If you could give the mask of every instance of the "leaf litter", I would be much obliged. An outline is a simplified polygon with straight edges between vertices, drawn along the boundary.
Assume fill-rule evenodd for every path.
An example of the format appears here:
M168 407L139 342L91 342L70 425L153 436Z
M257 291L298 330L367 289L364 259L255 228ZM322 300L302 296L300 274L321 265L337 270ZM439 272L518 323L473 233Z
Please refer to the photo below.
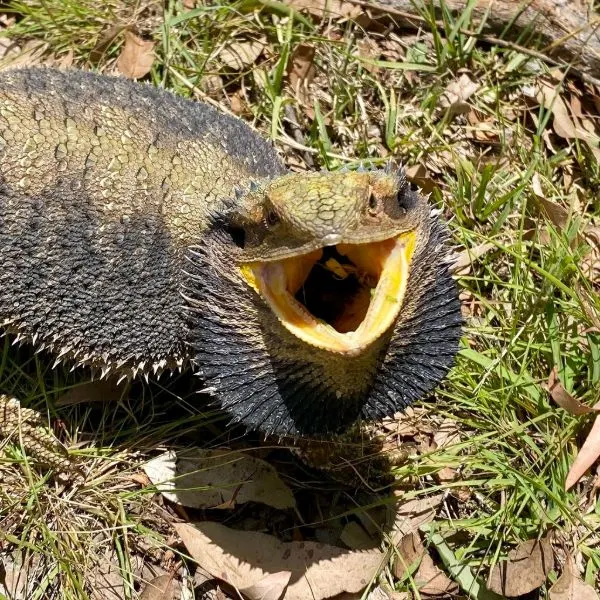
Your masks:
M130 31L125 31L125 42L116 63L117 70L122 74L131 79L138 79L143 77L149 73L155 60L154 47L154 42L145 40L134 33Z
M488 589L493 592L508 597L517 597L529 593L543 585L554 565L554 556L549 536L541 539L533 539L521 543L509 553L507 559L497 563L490 572L487 582Z
M379 550L352 551L316 542L281 542L274 537L260 532L242 531L231 529L219 523L209 521L195 524L179 523L174 525L187 550L201 568L215 578L227 582L250 600L259 600L261 595L250 595L257 590L269 589L269 598L286 600L327 599L344 592L355 593L361 591L374 579L385 564L386 554Z
M568 490L575 485L600 457L600 416L597 416L567 475L565 482L565 489ZM567 391L560 381L556 365L550 373L546 387L554 402L571 414L578 416L600 412L600 402L593 406L585 405Z
M600 600L600 597L593 587L584 582L577 574L575 570L575 566L572 558L568 555L562 574L550 589L548 593L550 600Z
M188 507L201 509L212 508L234 508L236 504L243 504L249 502L258 502L280 509L295 508L296 504L292 491L280 478L275 469L267 462L244 453L225 450L207 450L195 448L178 452L168 451L150 461L144 465L144 470L149 479L168 500Z
M600 411L600 406L591 407L582 403L565 389L558 376L558 368L555 366L550 373L547 384L548 391L553 400L562 408L571 414L579 416L586 414L595 413Z

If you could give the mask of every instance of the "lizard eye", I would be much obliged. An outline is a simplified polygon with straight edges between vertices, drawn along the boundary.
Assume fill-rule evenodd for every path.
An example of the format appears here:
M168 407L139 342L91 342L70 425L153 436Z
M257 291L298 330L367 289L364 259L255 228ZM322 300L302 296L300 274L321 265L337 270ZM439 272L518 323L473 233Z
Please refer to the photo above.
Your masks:
M411 188L410 192L406 189L404 189L399 192L397 196L397 200L398 206L403 215L408 211L408 210L414 203L413 195L413 191Z

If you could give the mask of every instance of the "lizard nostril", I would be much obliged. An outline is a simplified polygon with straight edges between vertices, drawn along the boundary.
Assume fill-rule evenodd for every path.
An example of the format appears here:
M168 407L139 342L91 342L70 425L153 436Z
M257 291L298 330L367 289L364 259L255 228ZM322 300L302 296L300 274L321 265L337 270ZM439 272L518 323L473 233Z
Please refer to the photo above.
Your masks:
M269 210L267 213L266 218L266 222L269 227L276 225L279 221L279 217L275 212L274 210Z
M371 194L369 198L368 205L368 213L373 216L377 215L378 213L378 201L374 194Z

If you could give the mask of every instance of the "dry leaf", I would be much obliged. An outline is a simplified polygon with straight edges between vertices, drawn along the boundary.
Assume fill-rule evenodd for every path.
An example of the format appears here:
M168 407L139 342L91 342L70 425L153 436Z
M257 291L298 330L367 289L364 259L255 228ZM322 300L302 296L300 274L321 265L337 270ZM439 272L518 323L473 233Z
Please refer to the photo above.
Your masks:
M539 89L536 94L536 98L539 103L547 109L551 110L554 116L553 125L556 134L566 139L578 137L575 125L571 117L567 106L560 94L560 90L546 82L542 82Z
M398 554L395 557L392 570L394 575L398 580L402 580L415 570L419 565L421 560L426 552L418 532L414 532L403 537L397 547Z
M2 553L0 561L0 597L5 597L9 600L26 600L32 597L38 587L36 572L36 568L39 568L39 555L29 555L26 557L18 552L13 555Z
M557 203L546 198L545 194L542 187L540 177L538 173L534 173L532 177L532 189L536 197L536 199L542 211L549 220L561 231L566 229L569 221L569 211L564 207Z
M249 66L254 64L266 46L266 38L262 37L257 40L251 40L240 42L234 42L223 48L219 54L218 57L222 64L234 70L240 71Z
M26 67L40 64L50 45L46 42L35 40L28 40L22 47L14 45L6 49L4 54L0 60L0 70L10 69L19 67Z
M223 90L224 86L224 82L222 77L216 74L205 74L202 78L197 84L200 90L211 96L216 96Z
M116 38L127 28L123 23L118 23L111 26L108 30L104 31L89 54L89 60L94 63L100 62L103 58Z
M444 418L440 424L435 430L433 440L436 448L444 448L461 442L461 436L460 427L459 423L449 418Z
M417 531L419 527L433 520L443 499L443 493L426 498L411 500L400 504L395 508L394 522L392 530L392 540L395 545L399 544L402 538L407 535Z
M371 590L365 600L411 600L412 597L410 593L406 592L399 592L389 589L387 585L385 589L381 586L377 586ZM343 593L345 594L338 595L330 600L363 600L363 594L360 593L356 594L351 594Z
M562 408L571 414L576 415L581 415L600 411L600 407L597 408L588 406L583 404L569 393L563 386L558 377L558 370L556 366L551 371L547 384L547 388L553 400Z
M441 483L447 483L452 482L456 480L458 476L458 471L451 467L444 467L435 473L436 479Z
M543 81L539 89L536 94L536 98L539 103L547 109L551 110L553 114L553 127L556 134L565 139L580 139L586 143L597 160L600 160L600 149L599 145L600 139L594 128L593 124L586 119L579 118L572 114L564 100L559 93L559 89Z
M174 578L170 573L156 577L147 583L139 597L139 600L173 600L175 591Z
M315 48L312 44L301 43L296 46L291 56L288 66L287 72L289 83L295 91L301 86L305 86L311 83L314 79L316 71L314 63Z
M467 101L479 88L479 84L474 82L465 72L460 77L450 82L440 98L440 104L443 108L447 108L452 115L463 114L467 113L472 109Z
M127 77L133 79L137 79L143 77L149 73L155 58L153 50L154 46L154 42L144 40L133 33L129 31L125 31L125 43L117 60L116 65L118 71Z
M236 588L251 600L258 600L247 595L249 590L267 576L284 572L292 573L283 600L319 600L332 597L343 592L356 593L365 588L385 564L385 554L377 550L361 551L348 551L344 549L315 542L281 542L274 537L263 533L232 530L217 522L202 522L194 526L184 523L174 525L188 551L201 567L215 578L225 581Z
M422 558L418 569L414 576L415 583L418 587L421 596L440 596L453 595L457 593L459 589L457 584L447 577L448 576L435 565L429 554L425 553Z
M552 570L554 563L553 551L548 537L537 540L529 540L520 544L508 554L508 559L495 565L490 573L487 584L489 590L508 597L514 597L526 594L540 587L546 580L548 573Z
M280 600L282 592L287 586L290 580L292 573L289 571L283 571L269 574L253 585L240 589L244 596L251 600Z
M467 119L470 126L466 131L467 135L471 138L481 142L489 143L498 142L500 137L497 123L493 117L487 117L475 109L471 109L467 114ZM503 114L503 118L507 118L507 115Z
M600 600L600 597L592 587L580 579L574 571L573 561L569 556L562 574L549 591L549 596L550 600Z
M428 194L432 192L435 187L435 182L430 176L426 167L420 163L418 164L412 165L404 169L406 177L410 182L420 187L424 194Z
M565 481L565 489L568 490L575 484L594 463L600 456L600 416L597 416L591 429L584 443L576 457L574 462L570 469Z
M585 228L583 233L586 241L591 248L590 250L584 258L581 265L583 271L587 278L594 283L597 283L600 279L600 227L593 225L587 225Z
M113 557L101 557L93 560L88 572L86 574L86 580L91 588L91 600L120 600L125 597L125 593L123 576L117 560Z
M456 255L456 258L454 262L451 266L451 272L465 274L469 272L472 263L485 254L496 247L494 244L487 242L488 243L483 243L471 248L467 248Z
M73 387L69 389L59 397L56 404L60 407L76 405L82 403L107 402L117 402L127 390L127 384L125 381L118 385L116 378L111 378L106 380L99 380L87 382Z
M242 453L225 450L205 450L197 448L179 452L169 451L148 462L144 467L144 471L162 494L171 501L191 508L232 508L237 504L242 504L250 501L263 503L278 509L295 508L295 498L288 486L282 482L274 468L267 462Z
M355 550L360 550L372 548L377 545L373 539L361 525L354 521L350 521L345 525L340 534L339 539L349 548Z

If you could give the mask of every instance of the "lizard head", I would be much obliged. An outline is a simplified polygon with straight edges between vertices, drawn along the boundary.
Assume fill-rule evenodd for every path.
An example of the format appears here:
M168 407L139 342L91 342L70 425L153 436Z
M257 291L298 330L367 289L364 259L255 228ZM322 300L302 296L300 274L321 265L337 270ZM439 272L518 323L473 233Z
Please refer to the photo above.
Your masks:
M320 433L341 430L359 417L376 418L391 414L434 387L448 370L456 351L461 322L456 291L445 265L444 228L431 214L426 200L410 188L401 170L389 168L382 170L289 174L258 184L238 196L215 222L202 246L191 249L187 296L192 317L191 342L196 350L198 369L224 408L246 425L280 433Z
M429 229L420 225L427 214L426 206L399 175L380 171L294 174L279 178L247 195L236 212L233 221L244 236L244 257L240 268L244 279L265 300L284 327L305 343L335 353L353 355L362 353L385 333L397 318L406 288L410 263L417 245L423 243Z

